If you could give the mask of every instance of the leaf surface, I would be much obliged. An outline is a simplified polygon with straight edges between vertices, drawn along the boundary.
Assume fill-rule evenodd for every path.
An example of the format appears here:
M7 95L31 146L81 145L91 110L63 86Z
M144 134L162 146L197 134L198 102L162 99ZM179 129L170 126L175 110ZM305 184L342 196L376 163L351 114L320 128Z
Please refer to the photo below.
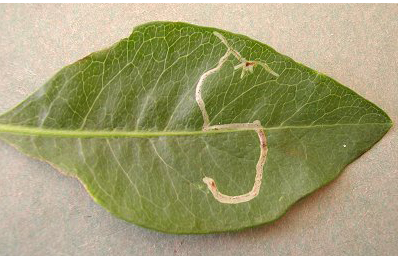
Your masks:
M336 178L344 167L370 148L388 131L392 124L389 118L381 109L331 78L310 69L277 52L268 46L244 36L216 29L182 23L154 22L136 27L128 38L122 40L108 49L96 52L62 69L43 86L16 107L0 116L0 138L30 156L46 161L64 173L78 178L96 201L118 217L142 226L170 233L204 233L236 230L273 221L285 213L290 206L303 197ZM261 148L258 131L264 131L268 150L258 193L246 202L231 204L218 201L204 182L203 177L212 177L220 193L236 196L249 192L254 185ZM198 101L197 89L202 77L200 90L209 120L208 125L221 128L205 131L206 121ZM241 126L257 121L261 123L261 130ZM229 50L233 51L220 63Z

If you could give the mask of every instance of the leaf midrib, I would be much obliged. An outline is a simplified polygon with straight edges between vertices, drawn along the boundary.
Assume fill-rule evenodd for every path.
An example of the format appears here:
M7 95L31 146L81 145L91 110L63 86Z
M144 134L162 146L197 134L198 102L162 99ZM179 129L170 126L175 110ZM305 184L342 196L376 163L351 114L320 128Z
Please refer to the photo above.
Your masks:
M48 136L59 137L93 138L113 138L124 137L143 138L169 136L193 136L215 134L249 131L253 131L253 129L234 129L211 131L135 131L109 131L75 130L44 129L43 128L22 126L6 124L0 124L0 133L8 133L20 135ZM286 126L268 127L264 127L264 130L271 131L289 129L297 129L320 128L350 126L383 125L392 125L392 123L388 122L386 123L374 123L352 124L339 124L300 126Z

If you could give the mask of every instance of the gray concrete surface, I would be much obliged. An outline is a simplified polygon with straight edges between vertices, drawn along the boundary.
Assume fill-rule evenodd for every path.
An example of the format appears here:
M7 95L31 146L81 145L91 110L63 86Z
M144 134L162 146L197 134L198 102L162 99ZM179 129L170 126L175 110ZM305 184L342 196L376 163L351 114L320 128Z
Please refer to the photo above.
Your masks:
M78 181L60 174L47 164L27 157L0 141L0 254L11 255L69 254L87 255L127 254L142 255L154 254L169 255L276 255L341 255L385 255L398 254L398 129L395 125L380 142L346 169L341 177L298 203L281 219L276 223L236 233L209 235L168 235L141 228L114 217L92 200ZM396 124L398 120L398 5L315 5L249 4L237 5L187 4L167 5L159 4L141 5L2 5L0 7L0 113L12 107L41 85L62 67L79 59L94 51L104 48L129 35L135 25L154 20L182 21L219 28L247 35L266 43L292 58L334 78L383 108Z

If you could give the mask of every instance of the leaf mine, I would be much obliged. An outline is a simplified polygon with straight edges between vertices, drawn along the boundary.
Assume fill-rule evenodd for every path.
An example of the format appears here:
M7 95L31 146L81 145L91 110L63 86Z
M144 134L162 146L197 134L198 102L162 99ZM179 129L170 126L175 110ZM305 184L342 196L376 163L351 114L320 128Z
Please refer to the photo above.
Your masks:
M226 52L220 59L216 67L205 72L200 78L196 86L195 98L202 113L204 123L203 126L203 131L212 131L224 129L238 129L245 130L252 129L258 134L260 145L260 155L256 167L256 173L253 188L248 192L244 194L236 196L232 196L226 195L218 191L215 181L209 177L204 177L203 181L212 193L215 199L222 203L232 204L236 204L249 201L256 197L259 194L262 181L263 171L267 153L267 143L264 129L259 120L257 120L252 123L238 123L219 125L213 126L209 125L209 117L203 100L201 95L202 91L202 86L206 78L210 75L220 70L224 63L226 62L230 55L232 55L241 63L233 68L236 70L242 68L241 78L243 78L245 74L248 70L251 74L253 71L253 67L258 64L262 66L268 72L275 76L280 76L270 68L264 62L254 61L248 61L242 57L240 53L231 47L225 37L217 32L213 32L214 35L218 37L227 48Z

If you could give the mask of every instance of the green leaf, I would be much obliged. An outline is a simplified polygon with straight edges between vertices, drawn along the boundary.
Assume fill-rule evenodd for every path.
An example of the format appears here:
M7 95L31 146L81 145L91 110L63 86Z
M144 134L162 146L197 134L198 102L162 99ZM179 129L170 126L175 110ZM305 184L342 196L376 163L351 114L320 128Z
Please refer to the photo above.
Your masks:
M79 179L96 201L118 217L142 226L170 233L204 233L236 230L273 221L285 213L290 206L303 197L336 178L344 167L366 151L386 133L392 124L388 116L379 108L341 84L280 54L268 46L244 36L212 28L201 27L184 23L154 22L136 27L129 38L124 39L107 49L92 54L62 69L42 87L13 109L0 116L0 138L30 156L46 161L64 173ZM219 191L214 190L212 178Z

